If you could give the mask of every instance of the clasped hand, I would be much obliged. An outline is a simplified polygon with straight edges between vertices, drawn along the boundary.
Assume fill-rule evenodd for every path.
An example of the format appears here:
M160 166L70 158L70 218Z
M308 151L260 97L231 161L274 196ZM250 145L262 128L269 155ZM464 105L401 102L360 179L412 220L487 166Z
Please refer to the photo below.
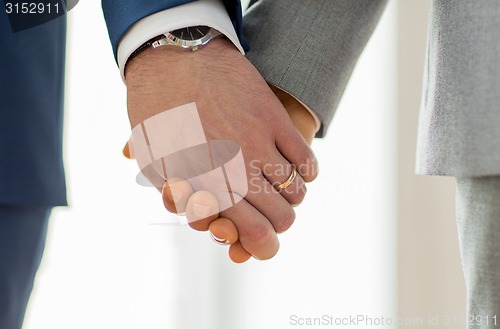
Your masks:
M127 102L130 122L133 127L165 110L191 103L196 103L207 140L232 140L241 147L247 175L248 191L241 201L219 213L217 199L208 191L193 191L188 182L177 179L175 186L167 181L161 187L164 205L169 211L177 213L185 212L191 227L201 231L209 230L216 239L230 244L229 253L231 260L242 263L252 256L261 260L272 258L280 248L277 234L286 231L296 219L293 206L301 203L306 193L305 182L310 182L316 178L318 171L317 161L309 145L315 132L315 121L306 109L291 96L273 87L269 87L256 69L234 46L224 39L216 39L197 52L187 52L175 47L163 47L155 49L148 49L131 60L126 66ZM288 180L294 167L298 174L290 185L278 192L274 187ZM213 215L205 217L201 216L200 208Z

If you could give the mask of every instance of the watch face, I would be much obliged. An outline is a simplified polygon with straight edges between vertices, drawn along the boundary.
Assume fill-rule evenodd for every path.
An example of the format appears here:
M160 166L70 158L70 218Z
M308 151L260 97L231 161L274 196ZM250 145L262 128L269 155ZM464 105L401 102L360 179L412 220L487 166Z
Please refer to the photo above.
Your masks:
M180 29L170 32L172 35L182 40L198 40L204 37L210 31L210 27L206 26L191 26L193 27L188 27Z

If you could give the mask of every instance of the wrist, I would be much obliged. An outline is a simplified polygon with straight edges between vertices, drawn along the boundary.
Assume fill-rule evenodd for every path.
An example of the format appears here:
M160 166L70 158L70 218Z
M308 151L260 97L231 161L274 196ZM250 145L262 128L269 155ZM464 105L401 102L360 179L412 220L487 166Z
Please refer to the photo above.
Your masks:
M233 56L242 56L241 52L231 42L224 38L216 38L196 51L192 51L174 46L167 46L155 48L149 47L145 49L127 62L125 69L126 82L128 86L129 80L135 80L136 77L146 73L158 71L159 69L167 67L174 69L174 66L186 69L191 69L196 68L201 64L207 65L209 63L211 66L218 63L229 60Z

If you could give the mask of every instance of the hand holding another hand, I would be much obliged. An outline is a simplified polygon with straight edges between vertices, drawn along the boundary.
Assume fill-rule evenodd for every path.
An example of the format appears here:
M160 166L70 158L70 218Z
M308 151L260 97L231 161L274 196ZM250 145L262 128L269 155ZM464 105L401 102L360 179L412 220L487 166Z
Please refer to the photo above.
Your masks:
M181 49L167 47L148 49L130 61L127 67L128 110L132 127L157 114L169 109L189 103L196 103L207 140L228 140L236 142L241 146L247 170L248 192L235 206L224 210L219 214L224 218L215 220L217 216L192 221L190 225L197 230L211 230L215 236L227 239L231 244L230 255L233 260L240 261L249 254L259 259L269 259L278 251L279 244L276 234L289 228L296 216L291 205L300 203L305 195L304 182L312 181L317 176L317 165L314 155L304 139L294 125L295 122L306 139L311 140L315 127L304 122L314 122L310 114L301 110L298 102L287 98L285 93L275 90L276 96L252 65L230 43L219 38L197 52L187 52ZM211 199L200 190L191 195L187 190L186 211L188 218L197 213L193 207ZM272 187L283 183L289 176L292 168L300 168L299 173L290 187L279 193ZM168 184L165 184L163 196L167 209L178 212L169 205ZM288 172L268 169L273 168L287 168ZM282 103L287 105L288 115Z

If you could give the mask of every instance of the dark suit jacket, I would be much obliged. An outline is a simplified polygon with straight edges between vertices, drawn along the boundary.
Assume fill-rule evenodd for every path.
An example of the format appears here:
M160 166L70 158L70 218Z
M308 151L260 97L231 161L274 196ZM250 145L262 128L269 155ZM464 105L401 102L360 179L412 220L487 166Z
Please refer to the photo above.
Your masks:
M0 11L0 204L12 204L54 206L66 205L66 192L62 154L62 141L66 23L65 16L42 25L16 33L12 33L6 11ZM102 3L114 52L123 34L136 22L144 17L163 10L190 2L195 0L133 0L127 1L103 0ZM237 31L241 34L241 3L235 0L226 0L226 5Z
M65 47L66 22L64 16L45 24L12 34L6 13L3 9L0 13L0 204L16 204L46 206L66 205L66 196L62 155L62 137Z

